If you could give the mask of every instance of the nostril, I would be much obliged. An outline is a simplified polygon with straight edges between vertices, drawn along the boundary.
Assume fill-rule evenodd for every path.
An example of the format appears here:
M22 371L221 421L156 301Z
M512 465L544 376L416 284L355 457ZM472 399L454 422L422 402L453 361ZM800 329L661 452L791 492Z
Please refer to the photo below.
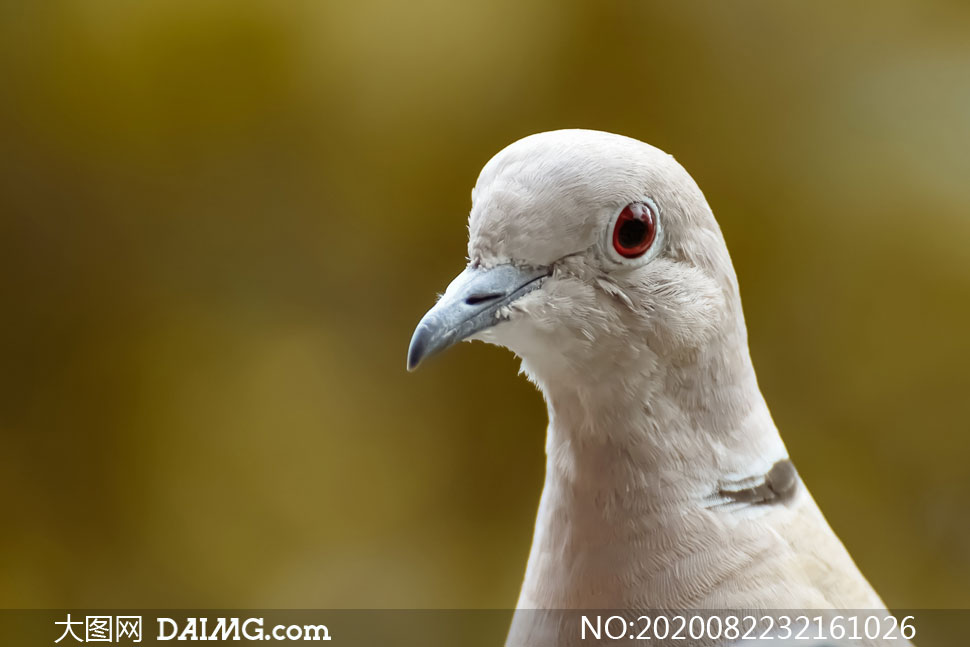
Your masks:
M473 294L466 297L465 304L472 306L479 305L500 299L505 295L501 293L482 293L480 294Z

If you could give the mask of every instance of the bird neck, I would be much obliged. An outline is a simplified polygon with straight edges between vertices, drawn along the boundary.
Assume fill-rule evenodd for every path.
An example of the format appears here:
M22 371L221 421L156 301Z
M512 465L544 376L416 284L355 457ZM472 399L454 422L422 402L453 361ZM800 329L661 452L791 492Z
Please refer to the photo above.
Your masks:
M675 496L698 496L713 491L722 480L766 472L775 462L788 456L761 394L747 348L746 337L740 334L733 344L727 338L704 348L665 357L642 357L639 363L625 365L615 363L617 373L606 379L596 375L543 385L550 418L547 440L547 477L571 488L600 490L618 488L649 500Z
M570 384L540 381L549 409L546 475L526 577L519 602L521 608L599 608L658 602L662 597L637 597L645 592L636 586L627 591L622 582L604 573L626 573L631 582L663 581L657 572L670 551L677 552L709 517L705 512L721 483L736 482L766 473L787 454L758 388L745 343L695 352L683 357L656 358L646 363L663 369L623 370L621 380L569 380Z

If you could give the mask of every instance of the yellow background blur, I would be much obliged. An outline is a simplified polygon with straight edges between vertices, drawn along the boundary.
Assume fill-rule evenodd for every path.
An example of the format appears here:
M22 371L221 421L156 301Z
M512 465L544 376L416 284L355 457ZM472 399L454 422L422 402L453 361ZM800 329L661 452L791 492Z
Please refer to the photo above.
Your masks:
M543 471L544 406L507 351L466 344L408 376L404 356L413 325L463 263L469 193L482 163L506 144L532 132L564 127L593 127L638 137L673 153L696 177L720 220L740 276L755 361L766 397L801 472L864 572L893 607L970 606L970 9L966 2L566 2L330 1L74 0L1 3L0 20L0 606L509 607L514 604L528 549Z

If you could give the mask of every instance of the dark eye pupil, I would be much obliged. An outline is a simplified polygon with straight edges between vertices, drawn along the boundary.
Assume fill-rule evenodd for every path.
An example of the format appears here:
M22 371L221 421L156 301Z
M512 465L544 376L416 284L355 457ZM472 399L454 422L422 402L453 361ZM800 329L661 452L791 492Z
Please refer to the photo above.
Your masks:
M657 231L655 216L653 209L645 203L631 203L624 208L618 216L612 231L612 244L615 251L621 256L628 259L636 258L643 255L653 244Z
M632 219L621 223L618 232L618 239L621 246L625 248L632 248L642 243L645 239L648 233L648 224L642 220L636 219Z

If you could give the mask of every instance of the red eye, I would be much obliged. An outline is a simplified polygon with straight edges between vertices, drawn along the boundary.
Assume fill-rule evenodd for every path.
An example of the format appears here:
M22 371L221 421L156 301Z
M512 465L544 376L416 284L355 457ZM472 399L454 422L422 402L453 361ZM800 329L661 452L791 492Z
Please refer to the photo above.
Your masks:
M612 243L617 253L626 258L635 258L641 256L650 248L656 237L657 229L655 215L650 207L644 203L633 203L626 206L619 215L613 229Z

